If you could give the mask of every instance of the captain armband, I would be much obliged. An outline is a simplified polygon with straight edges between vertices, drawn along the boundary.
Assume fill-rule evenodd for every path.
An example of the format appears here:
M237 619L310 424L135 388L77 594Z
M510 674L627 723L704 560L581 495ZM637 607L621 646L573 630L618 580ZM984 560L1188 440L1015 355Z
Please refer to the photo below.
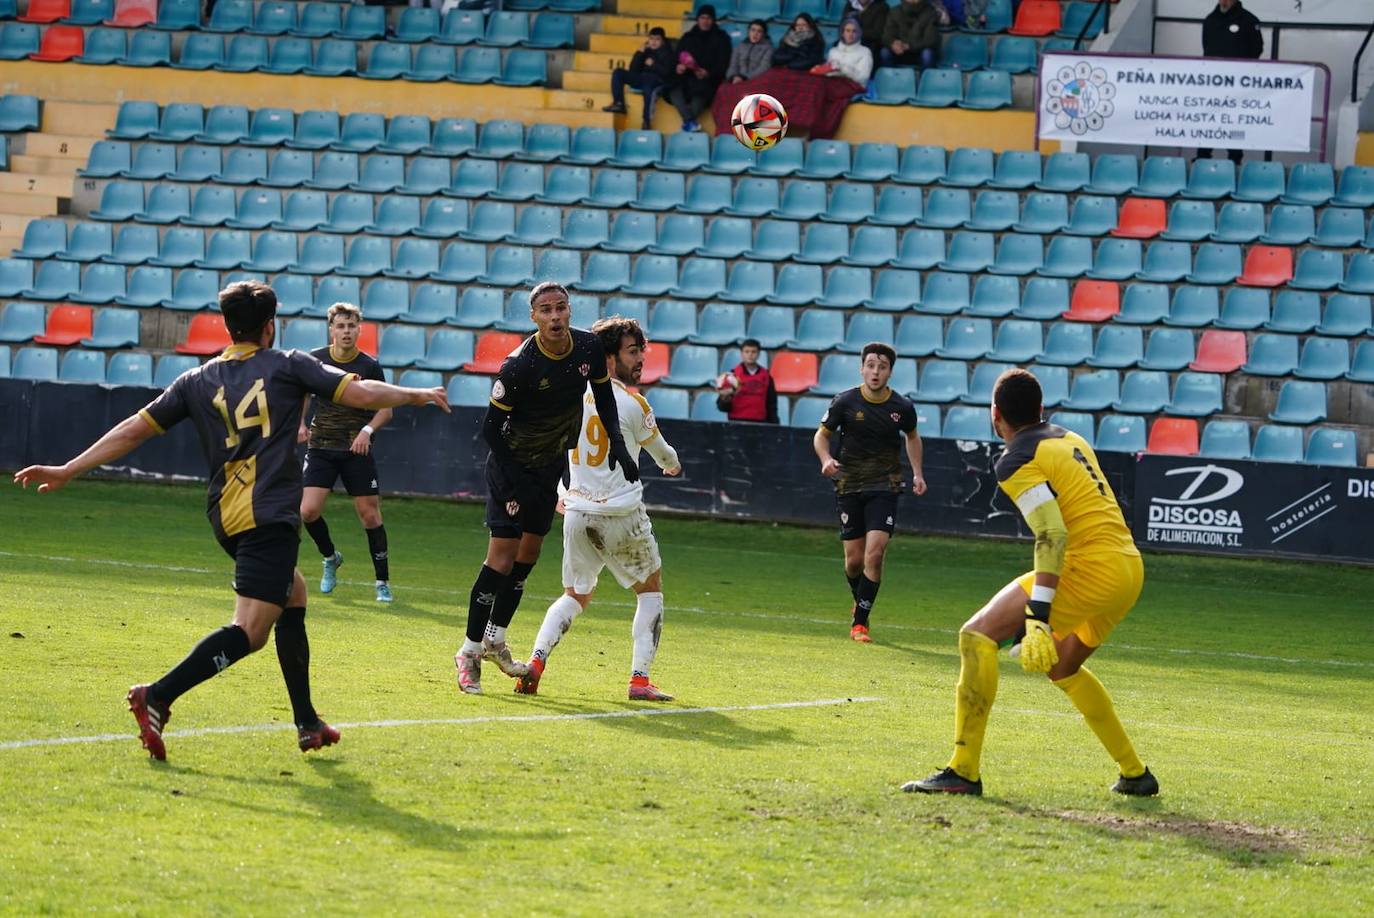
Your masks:
M1055 494L1046 481L1025 490L1015 501L1024 518L1035 535L1034 564L1036 573L1049 573L1057 575L1061 573L1068 540L1068 533Z

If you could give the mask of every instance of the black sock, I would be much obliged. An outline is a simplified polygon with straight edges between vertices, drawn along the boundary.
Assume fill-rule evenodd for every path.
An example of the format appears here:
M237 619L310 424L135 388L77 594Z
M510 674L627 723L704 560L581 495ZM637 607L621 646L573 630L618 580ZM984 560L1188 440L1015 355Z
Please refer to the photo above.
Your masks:
M507 581L497 598L492 610L491 619L492 624L498 627L508 627L522 599L525 581L535 564L525 563L516 561Z
M333 542L325 519L321 516L315 520L304 523L304 527L315 543L321 555L326 558L330 558L337 552Z
M483 638L487 623L490 618L497 597L504 587L507 577L484 564L481 569L471 590L466 636L469 640L480 643Z
M378 525L377 527L365 530L374 567L375 579L382 581L389 581L389 566L387 536L384 525Z
M152 694L160 701L169 705L186 692L214 676L251 652L247 634L238 625L226 625L210 633L178 664L151 687Z
M284 610L275 627L275 642L278 659L293 710L293 719L297 726L313 726L319 719L311 701L309 678L309 646L305 623L305 607L291 607Z
M861 575L857 589L856 606L854 616L854 623L867 626L869 622L869 616L880 588L880 583L871 580L865 575Z
M858 595L858 590L862 574L852 576L846 575L852 597L857 603Z

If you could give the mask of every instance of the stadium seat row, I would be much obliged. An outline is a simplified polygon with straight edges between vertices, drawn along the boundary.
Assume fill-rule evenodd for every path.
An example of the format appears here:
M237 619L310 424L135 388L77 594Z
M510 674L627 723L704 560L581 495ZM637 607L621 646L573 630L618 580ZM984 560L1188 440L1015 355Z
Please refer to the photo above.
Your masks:
M414 7L401 10L394 29L387 33L385 8L334 2L282 2L275 0L255 4L252 0L221 0L213 5L208 21L202 21L197 0L163 0L160 12L154 0L31 0L21 22L42 24L101 25L169 31L203 30L209 32L311 38L333 37L354 40L389 40L403 42L476 43L505 47L522 46L537 48L571 47L573 32L572 16L559 13L541 13L530 18L524 7L485 14L481 10L453 10L444 15L429 7Z
M424 82L447 81L471 84L492 83L515 86L543 85L547 80L547 53L541 50L513 49L503 56L500 48L469 48L459 53L447 45L411 45L379 42L363 53L366 63L360 67L358 44L345 40L326 40L313 50L309 39L279 39L270 50L267 38L235 35L226 45L223 36L197 33L187 37L176 59L172 60L169 33L136 33L125 51L123 32L107 29L95 29L89 44L82 26L48 26L39 41L36 26L0 25L0 60L27 58L39 61L155 66L168 64L177 69L335 76L352 75L381 80L401 79ZM23 29L34 33L12 34Z
M8 94L0 97L0 133L10 133L37 130L40 122L40 107L38 97L21 94Z
M1196 160L1190 172L1181 157L1146 157L1143 173L1136 157L1120 154L1089 155L1063 152L1044 157L1038 152L936 147L789 138L757 155L723 134L713 139L701 133L662 134L656 131L585 128L495 120L480 125L470 119L443 119L433 124L428 117L354 113L341 119L333 112L302 112L303 128L290 109L231 106L169 105L161 113L154 102L126 102L121 106L111 139L276 146L361 152L417 153L594 165L606 164L673 171L857 180L1061 192L1216 200L1228 196L1243 202L1356 207L1374 206L1374 167L1347 166L1338 176L1328 163L1299 163L1287 174L1282 162L1245 162L1238 175L1230 160Z

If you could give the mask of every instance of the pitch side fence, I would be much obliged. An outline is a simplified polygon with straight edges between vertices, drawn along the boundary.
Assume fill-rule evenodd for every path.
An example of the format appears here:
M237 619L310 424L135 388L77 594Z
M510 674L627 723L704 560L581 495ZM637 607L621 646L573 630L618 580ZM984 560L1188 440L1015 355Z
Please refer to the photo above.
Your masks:
M1097 455L1139 544L1149 549L1374 563L1374 469L1352 469L1111 453ZM661 428L683 457L684 475L674 480L659 476L646 455L646 494L652 507L715 518L836 525L832 487L818 475L809 430L786 427L662 420ZM85 448L96 435L156 397L157 390L0 380L0 469L61 461ZM451 417L432 409L400 411L379 435L375 453L385 491L473 500L484 497L483 463L487 452L479 434L483 409L457 407ZM904 497L898 520L904 530L975 536L1025 537L1029 534L1012 504L997 487L993 466L1000 445L928 438L925 442L925 471L931 491L923 498ZM204 466L192 425L183 424L127 457L117 472L132 477L203 479Z

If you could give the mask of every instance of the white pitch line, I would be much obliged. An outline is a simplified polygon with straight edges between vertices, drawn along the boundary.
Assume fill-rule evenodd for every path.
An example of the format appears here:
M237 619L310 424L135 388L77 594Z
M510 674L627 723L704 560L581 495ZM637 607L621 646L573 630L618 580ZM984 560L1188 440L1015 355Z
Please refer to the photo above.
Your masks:
M1374 662L1284 657L1243 652L1167 647L1152 647L1112 641L1110 646L1114 649L1132 652L1232 659L1300 666L1324 666L1341 668L1374 669ZM209 569L141 562L42 555L0 551L0 557L68 563L81 563L128 568L211 575L221 573ZM832 627L840 623L841 619L739 611L725 611L696 607L665 605L665 611L717 617L740 618L791 622ZM883 624L884 629L947 635L955 634L957 627L940 628L888 622ZM469 592L445 588L410 584L404 590L467 599ZM618 600L597 600L598 605L634 609L633 604ZM373 586L373 581L341 580L340 584L355 586ZM556 596L529 594L529 598L538 601L552 601Z
M336 727L343 729L412 727L417 726L459 726L498 723L598 720L653 716L674 716L700 714L781 710L878 702L884 699L873 697L852 697L743 705L684 708L651 708L566 714L492 715L459 718L401 719L335 723ZM125 733L31 739L0 742L0 750L136 740L136 732ZM163 733L164 738L175 738L274 732L294 729L290 724L258 724L176 730Z

